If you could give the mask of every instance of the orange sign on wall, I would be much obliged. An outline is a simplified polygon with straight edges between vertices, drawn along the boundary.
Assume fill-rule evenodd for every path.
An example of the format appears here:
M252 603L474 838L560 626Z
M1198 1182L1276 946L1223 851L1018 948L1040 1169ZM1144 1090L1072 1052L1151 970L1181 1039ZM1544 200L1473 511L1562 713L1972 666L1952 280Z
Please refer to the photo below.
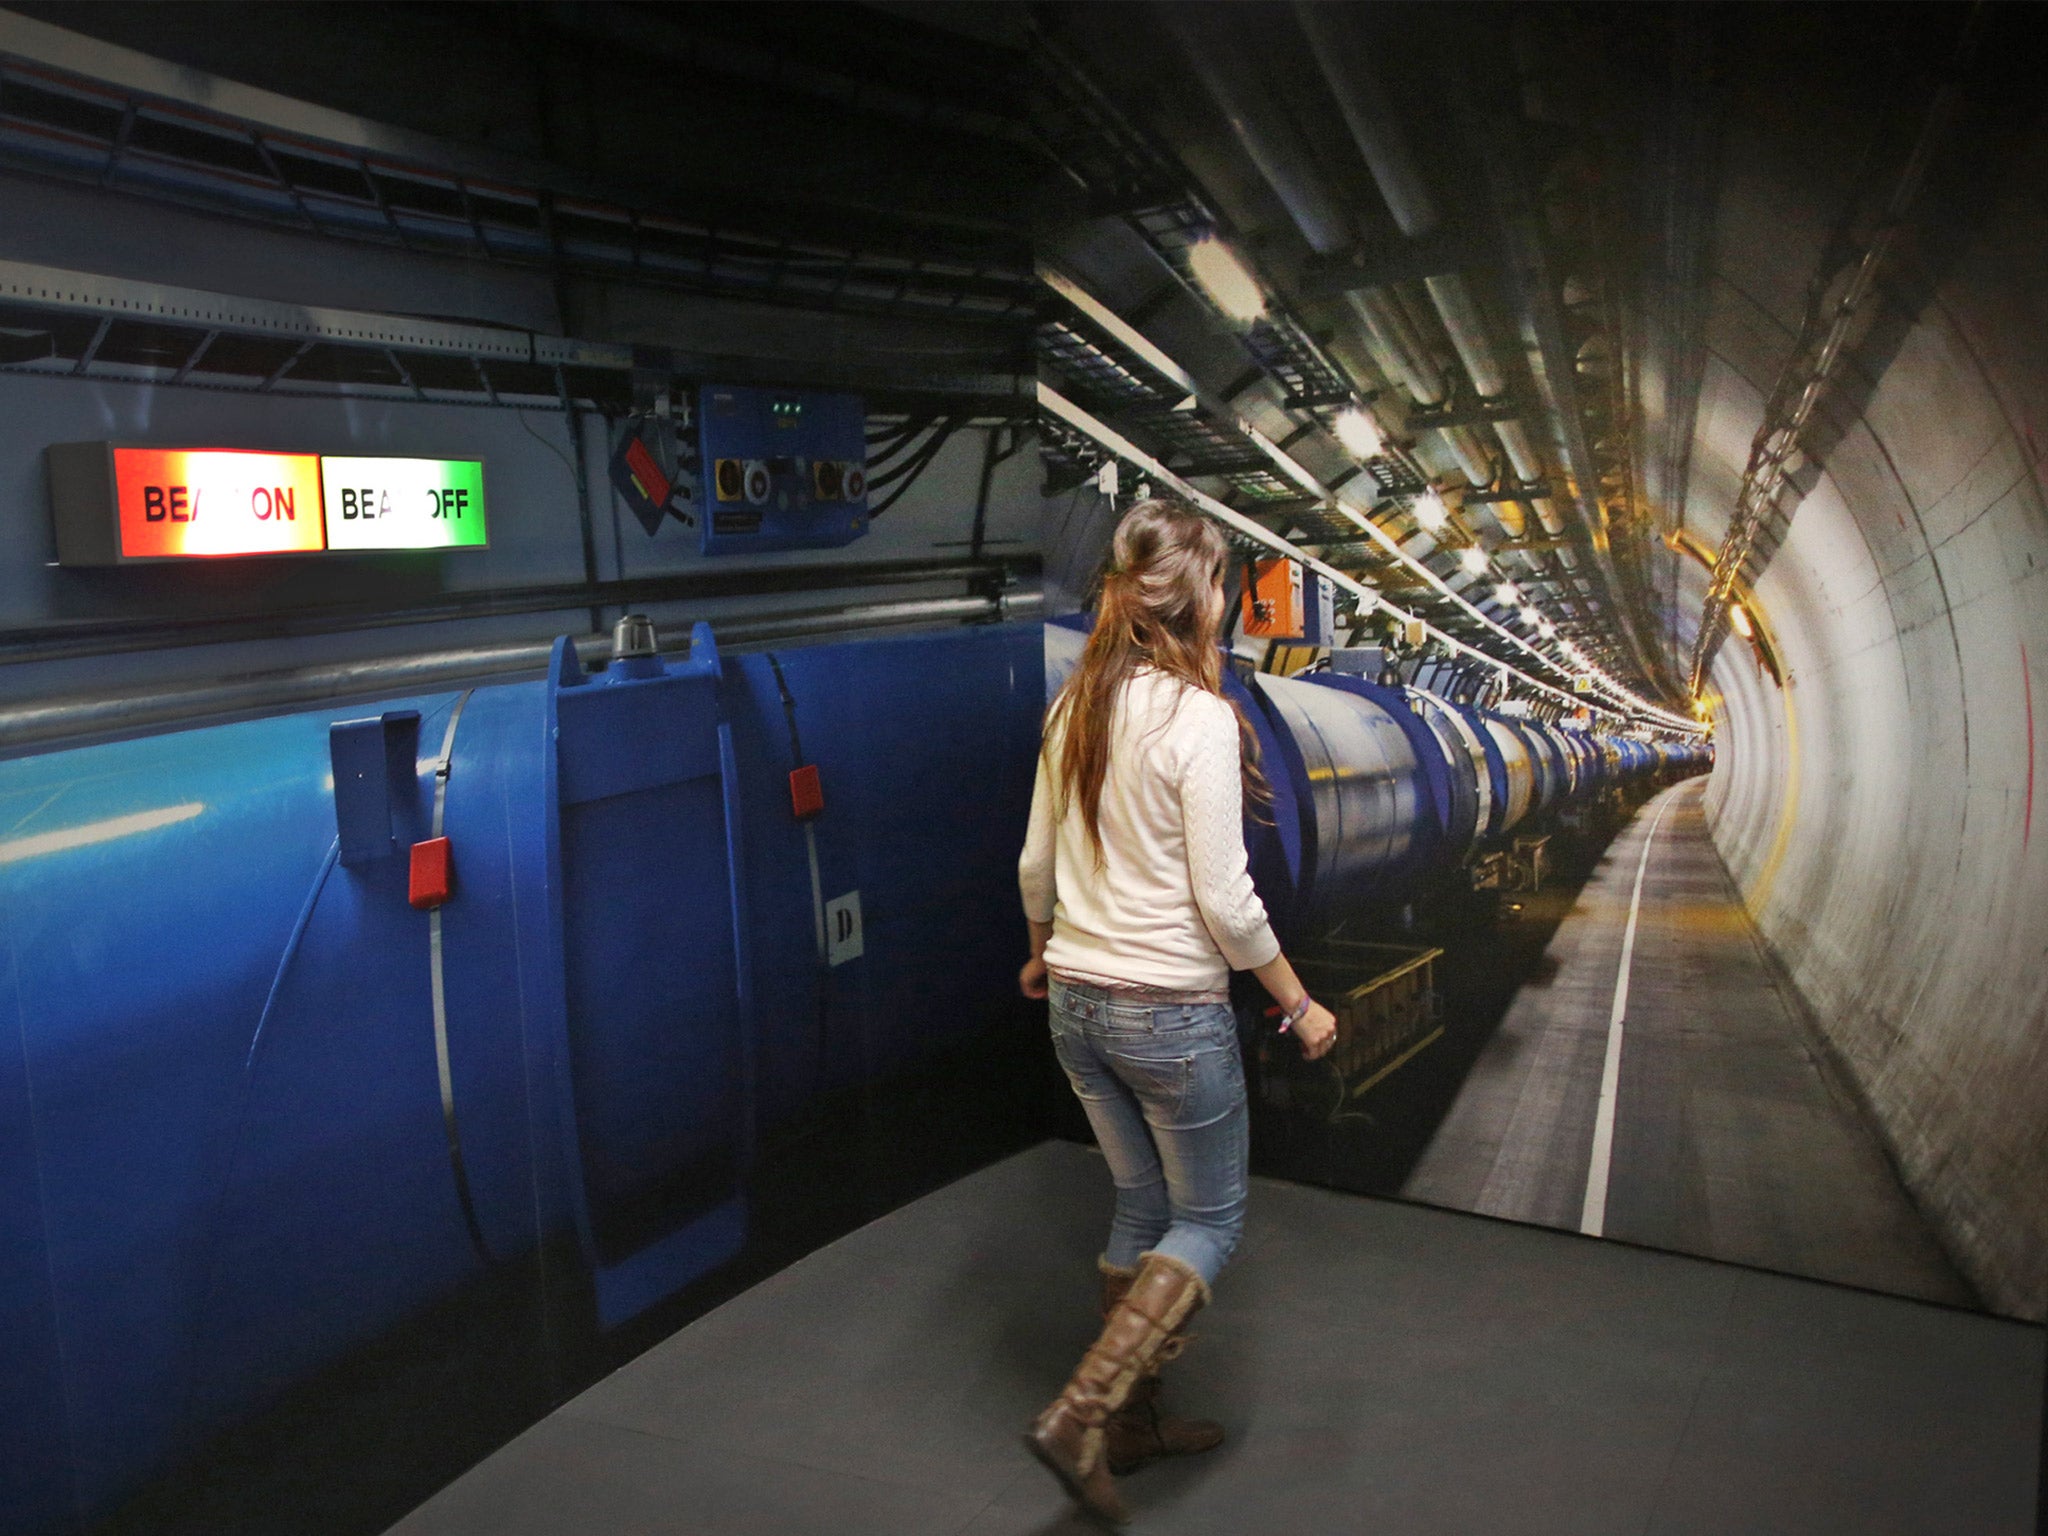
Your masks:
M120 556L129 559L229 556L321 550L325 545L319 456L232 450L173 450L115 447L113 453Z

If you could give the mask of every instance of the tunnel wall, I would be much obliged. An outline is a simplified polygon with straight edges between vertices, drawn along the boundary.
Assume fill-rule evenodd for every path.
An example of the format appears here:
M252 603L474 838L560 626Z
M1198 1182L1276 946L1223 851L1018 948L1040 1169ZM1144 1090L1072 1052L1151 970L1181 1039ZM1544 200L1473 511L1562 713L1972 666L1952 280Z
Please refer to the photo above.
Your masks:
M2048 1296L2048 971L2043 967L2048 861L2031 851L2036 765L2033 670L2048 660L2048 460L2048 294L2039 266L2048 242L2048 135L2035 128L2000 146L1966 117L1956 142L1998 173L1931 208L1936 234L1908 250L1885 280L1882 311L1820 410L1824 460L1795 478L1804 496L1753 592L1762 645L1729 635L1711 673L1719 758L1706 805L1716 840L1757 921L1873 1115L1907 1185L1989 1307L2039 1319ZM1803 138L1756 119L1732 129L1687 519L1693 533L1717 545L1769 391L1786 358L1827 219L1848 191L1817 124ZM1970 179L1950 158L1948 187Z

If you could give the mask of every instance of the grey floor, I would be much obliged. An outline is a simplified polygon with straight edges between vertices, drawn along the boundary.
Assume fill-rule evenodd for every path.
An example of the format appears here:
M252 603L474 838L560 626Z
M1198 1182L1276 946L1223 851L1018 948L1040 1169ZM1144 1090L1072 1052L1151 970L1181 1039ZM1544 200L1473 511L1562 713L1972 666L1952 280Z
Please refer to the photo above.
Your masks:
M1223 1419L1231 1441L1211 1457L1148 1469L1126 1480L1137 1532L1245 1533L1702 1533L2001 1533L2033 1530L2043 1336L2031 1326L1477 1217L1257 1180L1245 1242L1170 1381L1179 1403ZM1031 1536L1086 1530L1017 1437L1092 1335L1093 1257L1107 1218L1109 1179L1093 1149L1050 1141L920 1200L812 1255L694 1323L564 1407L395 1526L405 1536L638 1536L642 1533Z
M1704 777L1668 789L1642 807L1616 839L1548 946L1542 975L1524 985L1401 1193L1429 1203L1577 1230L1581 1222L1614 991L1637 871L1644 877L1624 1028L1604 1232L1625 1240L1951 1303L1972 1301L1895 1175L1863 1112L1833 1070L1770 964L1710 838L1702 808ZM1646 866L1643 843L1661 812Z

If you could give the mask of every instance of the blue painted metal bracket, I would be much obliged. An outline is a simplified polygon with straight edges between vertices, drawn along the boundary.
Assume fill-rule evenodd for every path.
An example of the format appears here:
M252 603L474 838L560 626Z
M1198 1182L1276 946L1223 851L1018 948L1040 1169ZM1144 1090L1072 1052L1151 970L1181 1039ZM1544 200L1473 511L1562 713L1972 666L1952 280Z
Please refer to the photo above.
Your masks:
M349 868L392 855L402 834L409 846L416 810L417 757L421 716L417 710L400 710L373 718L336 722L330 726L329 743L340 862Z
M575 873L565 865L564 816L581 808L712 778L719 784L715 823L691 830L692 838L716 840L732 946L732 970L723 983L703 977L708 1021L677 1019L675 1027L729 1031L741 1089L732 1155L735 1171L750 1162L753 1112L752 1071L753 989L746 929L740 803L730 731L718 696L722 667L710 628L697 625L687 661L623 658L598 674L585 674L567 638L557 641L549 672L545 801L553 954L549 997L556 1035L555 1076L570 1211L582 1253L593 1274L600 1323L614 1328L734 1256L746 1238L745 1196L737 1191L709 1209L694 1208L674 1226L648 1235L624 1255L603 1238L591 1171L593 1129L580 1113L572 1032L569 947L577 927L562 905ZM631 903L636 894L622 889L616 899Z

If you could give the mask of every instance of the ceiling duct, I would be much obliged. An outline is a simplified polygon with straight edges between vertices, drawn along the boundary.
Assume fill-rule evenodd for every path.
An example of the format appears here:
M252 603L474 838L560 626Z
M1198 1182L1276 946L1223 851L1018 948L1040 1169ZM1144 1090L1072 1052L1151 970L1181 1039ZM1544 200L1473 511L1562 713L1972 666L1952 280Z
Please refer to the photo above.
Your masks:
M1239 34L1229 6L1186 6L1164 8L1160 15L1199 80L1223 114L1231 130L1311 248L1325 256L1351 247L1353 233L1337 199L1315 168L1307 145L1275 93L1262 91L1245 67L1246 41Z
M1329 256L1350 250L1355 233L1339 200L1315 166L1311 149L1281 103L1281 93L1261 90L1245 63L1252 50L1231 7L1187 6L1162 10L1164 23L1251 162L1284 207L1303 239L1318 255ZM1414 323L1388 293L1351 293L1349 300L1362 325L1376 365L1421 405L1437 405L1448 397L1445 381ZM1475 484L1483 484L1485 456L1453 440L1453 452Z
M1419 171L1393 103L1364 60L1365 50L1353 13L1345 6L1297 0L1295 10L1317 63L1395 223L1405 237L1415 239L1434 233L1441 226L1441 214ZM1491 400L1506 395L1507 379L1467 280L1461 273L1431 275L1423 280L1442 323L1478 395ZM1543 479L1541 464L1520 421L1508 420L1494 423L1514 474L1525 485ZM1537 498L1530 501L1546 534L1554 538L1563 534L1562 520L1550 500ZM1567 549L1558 555L1567 570L1576 569L1576 557ZM1352 294L1353 303L1362 308L1371 296Z

